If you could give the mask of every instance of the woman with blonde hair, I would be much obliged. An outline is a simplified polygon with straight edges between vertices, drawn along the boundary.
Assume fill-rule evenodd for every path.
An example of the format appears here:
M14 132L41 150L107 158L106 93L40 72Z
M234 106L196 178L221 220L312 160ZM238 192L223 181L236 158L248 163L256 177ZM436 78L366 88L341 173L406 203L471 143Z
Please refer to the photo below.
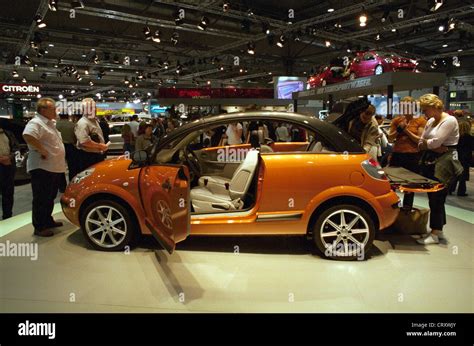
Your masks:
M419 149L423 151L421 159L421 174L431 179L439 181L445 185L445 188L439 191L428 193L430 212L430 224L431 232L417 242L424 245L433 244L438 244L440 239L444 239L443 227L446 223L445 202L449 187L457 178L461 174L463 169L460 163L457 159L456 147L459 140L459 128L456 118L443 111L444 105L440 98L434 94L424 94L419 100L421 109L429 120L428 120L419 142Z

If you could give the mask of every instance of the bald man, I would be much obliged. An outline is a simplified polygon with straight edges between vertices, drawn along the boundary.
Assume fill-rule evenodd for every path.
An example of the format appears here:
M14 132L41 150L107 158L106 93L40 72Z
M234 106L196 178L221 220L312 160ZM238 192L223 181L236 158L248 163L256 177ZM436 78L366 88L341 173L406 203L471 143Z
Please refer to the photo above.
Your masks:
M79 150L79 155L80 159L78 171L82 171L95 164L104 160L108 145L105 145L104 136L96 116L96 102L91 98L87 98L82 101L82 111L83 115L76 125L74 130L77 140L77 147Z

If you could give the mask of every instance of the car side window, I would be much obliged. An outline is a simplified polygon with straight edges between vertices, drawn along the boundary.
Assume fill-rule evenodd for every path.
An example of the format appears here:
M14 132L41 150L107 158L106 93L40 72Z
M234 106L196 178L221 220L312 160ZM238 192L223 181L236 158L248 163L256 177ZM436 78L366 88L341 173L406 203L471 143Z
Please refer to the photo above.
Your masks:
M111 127L110 128L110 135L119 134L121 134L122 128L122 126L113 126Z
M372 55L374 54L368 53L367 52L364 56L364 60L373 60L376 58Z

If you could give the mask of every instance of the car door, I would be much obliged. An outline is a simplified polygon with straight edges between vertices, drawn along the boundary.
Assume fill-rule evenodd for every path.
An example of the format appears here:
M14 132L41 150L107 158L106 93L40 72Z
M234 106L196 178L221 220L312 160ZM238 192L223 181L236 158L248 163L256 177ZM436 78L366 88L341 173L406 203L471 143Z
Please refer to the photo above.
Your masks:
M374 73L375 67L376 67L378 63L375 55L369 52L365 54L364 55L362 64L363 68L363 76L367 76L375 74Z
M441 190L446 187L444 185L438 182L425 177L406 169L401 167L384 167L383 169L386 175L390 182L392 189L402 192L424 193L431 192L435 192Z
M190 182L189 173L187 167L179 165L150 165L141 169L139 180L140 192L142 203L145 213L145 223L159 243L171 254L174 250L177 242L184 240L189 233L190 221L190 198L189 194L190 186Z

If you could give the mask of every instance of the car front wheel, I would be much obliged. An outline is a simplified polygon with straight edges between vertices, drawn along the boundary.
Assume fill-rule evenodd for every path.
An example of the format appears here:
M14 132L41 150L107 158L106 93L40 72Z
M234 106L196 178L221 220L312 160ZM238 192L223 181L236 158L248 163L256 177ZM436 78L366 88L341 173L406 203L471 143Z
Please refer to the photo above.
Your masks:
M379 75L383 73L383 67L382 65L378 65L377 67L376 65L375 71L375 75Z
M313 238L318 249L325 257L338 260L364 260L373 243L375 236L375 224L370 215L364 210L358 206L354 205L337 205L327 209L319 215L314 225L313 232Z
M104 251L114 251L121 250L132 242L135 225L129 211L123 206L115 201L105 200L99 200L88 205L82 214L80 222L83 233L88 242L96 249Z
M322 86L326 86L327 84L326 80L322 80L321 85Z

